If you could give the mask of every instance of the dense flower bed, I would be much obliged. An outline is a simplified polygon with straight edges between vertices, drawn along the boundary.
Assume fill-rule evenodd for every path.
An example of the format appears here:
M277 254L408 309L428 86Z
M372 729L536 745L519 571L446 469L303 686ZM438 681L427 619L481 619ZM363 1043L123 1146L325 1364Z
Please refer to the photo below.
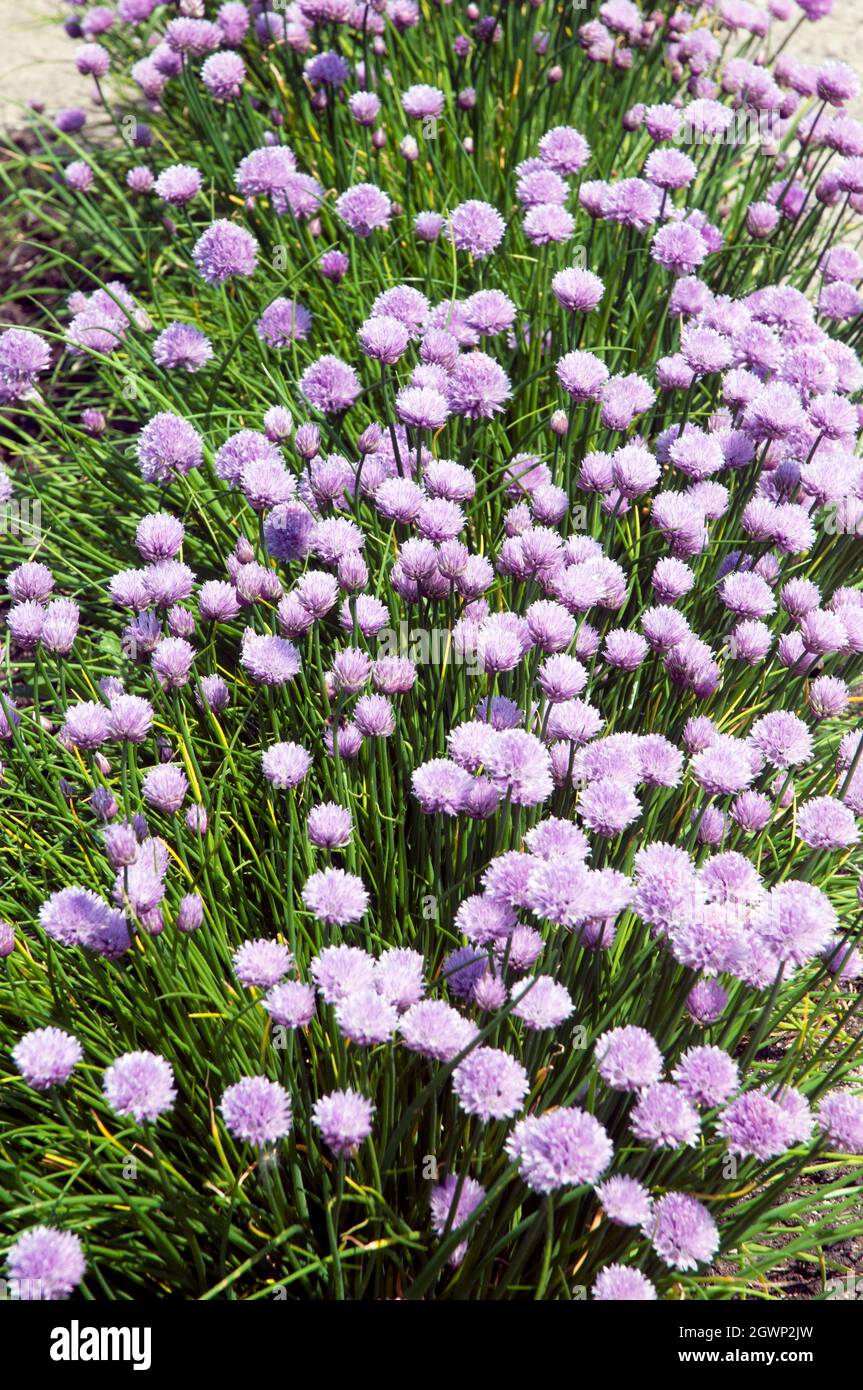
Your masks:
M738 1296L789 1258L863 1231L858 1207L863 1101L856 1093L862 741L853 702L863 663L861 407L863 126L843 111L860 84L843 62L814 68L785 52L774 21L817 22L832 0L583 5L301 0L288 4L76 5L65 25L104 102L98 140L84 111L34 115L30 151L0 170L48 267L70 286L62 301L21 286L33 327L2 332L5 659L1 681L0 1216L8 1273L22 1297L161 1297L677 1299Z

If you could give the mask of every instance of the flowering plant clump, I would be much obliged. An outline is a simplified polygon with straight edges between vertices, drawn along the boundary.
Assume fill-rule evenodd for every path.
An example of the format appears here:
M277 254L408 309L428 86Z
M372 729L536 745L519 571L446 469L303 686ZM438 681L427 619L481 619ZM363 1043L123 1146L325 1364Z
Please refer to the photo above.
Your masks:
M764 1294L784 1259L815 1254L824 1278L842 1267L836 1244L862 1232L857 1174L863 1139L859 1065L863 633L863 393L863 125L847 112L860 83L844 62L812 66L785 49L783 21L816 22L831 6L810 0L563 3L299 0L287 5L121 0L116 9L77 4L66 24L79 70L100 85L101 114L34 112L28 148L0 165L46 279L18 285L16 324L0 333L4 513L0 779L0 1252L26 1297L367 1298L705 1299Z

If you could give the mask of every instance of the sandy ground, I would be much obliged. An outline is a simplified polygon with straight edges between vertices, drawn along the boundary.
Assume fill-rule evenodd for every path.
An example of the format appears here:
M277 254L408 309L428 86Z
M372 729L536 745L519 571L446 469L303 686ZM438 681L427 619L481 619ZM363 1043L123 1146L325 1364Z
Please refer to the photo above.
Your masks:
M22 105L33 99L43 100L50 113L70 104L88 106L91 82L77 74L72 59L75 45L65 34L57 17L66 11L53 0L0 0L0 126L12 126L20 115Z
M815 24L805 23L797 33L788 48L804 61L817 63L829 60L842 60L854 66L863 78L863 0L835 0L833 13ZM863 95L849 106L849 111L859 119L863 119Z
M55 0L0 0L0 126L12 125L22 105L32 98L44 100L49 112L73 104L88 105L91 84L76 73L72 59L75 45L66 36L55 17L67 11ZM814 24L805 22L792 41L791 49L807 61L817 62L829 59L842 59L855 65L863 73L863 0L835 0L834 14ZM863 102L861 98L851 110L863 120ZM775 33L785 33L790 26L775 26Z

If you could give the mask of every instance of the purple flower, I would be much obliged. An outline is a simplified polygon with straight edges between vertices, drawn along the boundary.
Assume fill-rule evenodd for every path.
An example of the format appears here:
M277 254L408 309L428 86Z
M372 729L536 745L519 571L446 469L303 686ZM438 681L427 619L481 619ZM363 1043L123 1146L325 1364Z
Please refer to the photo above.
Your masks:
M372 1128L372 1117L375 1108L371 1101L351 1088L334 1091L321 1097L312 1108L312 1118L326 1145L341 1157L353 1155L370 1135Z
M743 741L730 735L718 735L713 743L694 756L691 763L692 773L705 791L712 795L730 795L746 789L754 778L758 769L758 753Z
M87 751L97 749L108 737L108 714L101 702L85 701L69 708L65 713L61 739L70 746Z
M123 913L110 908L95 892L78 886L70 886L53 893L41 906L39 912L40 923L47 934L65 946L81 946L111 958L121 954L129 947L129 936Z
M278 1142L290 1132L292 1124L291 1098L283 1087L263 1076L246 1076L223 1091L220 1107L226 1127L235 1138L261 1148Z
M801 966L824 950L837 928L838 921L836 913L826 894L812 884L794 880L787 880L776 885L758 910L754 921L760 941L780 961L789 961L796 966Z
M37 377L47 369L50 364L51 355L49 346L41 337L27 329L10 328L0 334L0 381L7 391L7 398L17 399L24 395L35 384Z
M603 654L607 662L612 666L625 671L635 671L644 660L648 651L648 644L639 634L626 629L612 629L606 635L603 647Z
M492 336L511 328L516 316L516 308L511 299L500 290L486 290L476 292L464 304L465 320L481 335ZM446 352L446 360L440 364L451 370L457 360ZM439 336L442 330L434 330Z
M317 54L305 63L305 73L313 87L329 86L340 87L344 85L349 74L349 68L345 61L338 53L330 51Z
M587 684L587 673L581 662L570 655L553 655L540 666L537 676L537 681L543 693L550 702L556 704L563 704L580 694Z
M133 826L127 823L121 823L107 827L104 833L104 840L106 852L109 862L114 869L125 867L134 863L138 855L138 843Z
M292 342L305 340L311 330L312 316L299 302L279 297L271 302L257 321L256 328L259 337L271 347L278 349L287 348Z
M201 586L198 596L198 607L199 617L202 622L225 623L232 621L242 611L235 587L225 581L209 580Z
M243 986L268 989L279 982L293 966L293 958L287 946L267 938L258 938L243 943L233 954L233 966L236 977Z
M455 414L465 416L471 419L490 418L496 413L502 411L511 394L511 386L508 376L494 359L479 351L473 351L459 357L450 376L447 389L450 408Z
M48 567L39 562L27 562L12 569L7 576L6 587L15 602L34 601L41 601L47 598L54 588L54 578Z
M522 174L516 186L516 196L525 208L530 208L545 204L565 204L568 196L568 190L565 180L553 170L540 164L539 168L532 168Z
M421 954L407 948L388 948L375 963L374 976L375 987L381 996L400 1010L404 1010L419 1002L424 992L423 972L424 964Z
M173 52L200 56L218 49L222 41L222 32L217 24L206 20L181 16L169 21L166 27L165 36L167 44ZM144 16L139 11L136 17L138 23Z
M512 1009L512 1015L522 1020L527 1028L538 1031L557 1027L572 1014L574 1007L572 999L566 988L548 975L539 975L528 985L520 984L512 991L517 1000Z
M80 611L76 603L69 599L57 599L46 606L41 627L40 638L44 650L62 655L68 655L77 635L80 619ZM0 703L0 738L3 738L4 712Z
M84 1277L86 1266L80 1240L74 1233L61 1231L53 1227L37 1226L21 1234L10 1247L7 1258L7 1265L10 1277L15 1281L15 1297L27 1301L57 1301L68 1297Z
M592 353L579 351L569 353L558 361L556 370L559 381L573 400L579 402L598 399L604 384L608 380L609 372L604 363Z
M834 106L840 107L857 96L860 90L860 79L852 67L842 61L830 61L819 67L816 76L816 89L818 97Z
M761 1090L746 1092L729 1104L722 1112L717 1123L717 1131L726 1141L729 1152L744 1158L755 1156L763 1162L784 1153L797 1142L790 1131L788 1116L779 1101Z
M657 263L679 276L691 275L703 261L708 253L708 248L704 239L696 228L685 222L668 222L657 231L651 243L650 254Z
M437 88L422 84L417 84L412 86L403 93L401 99L402 106L407 116L416 119L422 119L430 117L439 117L443 113L445 102L445 97L443 92Z
M430 243L437 240L445 224L445 220L438 212L419 212L414 219L414 229L417 236L421 241Z
M379 315L368 318L358 331L359 342L364 353L370 358L392 366L402 357L408 346L410 339L410 331L403 322L391 315Z
M182 546L185 534L183 523L168 513L154 513L143 517L136 528L136 545L143 560L153 563L174 558ZM183 325L174 325L178 327L186 327Z
M176 164L168 167L157 178L154 185L154 191L158 197L171 206L180 207L189 203L201 190L203 182L201 172L190 165Z
M521 1108L529 1088L528 1076L524 1067L507 1053L493 1047L477 1047L455 1069L453 1076L453 1088L463 1110L469 1115L474 1115L486 1122L496 1119L506 1119L517 1113ZM413 1010L402 1019L401 1027L404 1032L405 1018L409 1017Z
M523 224L526 238L532 245L544 245L566 241L574 235L575 223L574 216L557 202L537 204L529 209L525 216Z
M348 99L348 106L354 118L360 125L371 128L375 123L381 108L380 98L372 92L356 91Z
M613 1146L604 1128L592 1115L575 1107L563 1107L538 1116L528 1116L516 1125L506 1145L507 1153L518 1163L523 1180L532 1191L545 1194L565 1188L595 1183L610 1163L613 1155Z
M45 1091L68 1080L74 1067L83 1057L82 1047L76 1038L56 1027L44 1027L25 1034L12 1050L12 1056L18 1070L30 1086L39 1091Z
M748 233L755 239L763 239L769 236L775 229L779 220L779 212L770 202L758 201L750 204L746 213L746 225Z
M269 990L263 1002L263 1006L276 1025L291 1028L302 1028L309 1024L315 1013L315 998L313 988L298 981L287 981L276 985Z
M653 1146L676 1148L681 1145L693 1146L697 1144L700 1130L700 1122L696 1111L682 1090L669 1083L659 1082L646 1089L630 1114L630 1124L635 1136Z
M276 463L282 463L281 453L262 433L246 429L238 432L230 437L217 451L214 462L216 474L232 487L236 487L240 482L245 466L255 460L268 459Z
M398 1011L374 988L352 992L338 1002L335 1009L337 1022L341 1031L348 1040L359 1046L372 1046L386 1042L393 1036L398 1020Z
M153 417L142 430L137 440L136 451L142 475L146 482L170 483L175 475L183 475L200 466L203 458L203 445L201 437L189 422L169 412L161 412Z
M206 88L215 99L221 101L235 100L239 97L246 72L245 65L240 55L232 52L216 52L206 59L201 69L201 78Z
M110 67L110 55L107 49L97 43L90 43L80 46L75 52L75 64L79 73L83 75L91 75L98 79L106 75Z
M579 811L587 826L596 833L606 837L614 837L641 816L641 807L637 797L630 787L612 777L601 777L582 790L579 800Z
M181 768L171 763L163 763L149 770L144 776L142 782L142 793L145 801L155 809L166 814L174 813L181 808L189 787L187 777Z
M733 571L725 576L718 587L718 592L722 602L736 617L747 618L762 618L772 613L775 608L775 601L769 586L756 572Z
M592 1294L595 1301L656 1301L657 1295L655 1287L640 1270L617 1263L612 1263L605 1267L598 1275L593 1285Z
M764 758L775 767L785 769L808 762L812 755L812 739L807 726L798 716L787 710L775 710L756 720L749 734L750 741Z
M522 730L514 729L501 732L490 747L485 761L486 769L493 783L516 805L533 806L546 799L553 790L550 756L547 750L534 735Z
M863 1100L858 1096L838 1091L833 1091L825 1096L820 1105L817 1118L819 1127L826 1136L831 1147L844 1153L863 1154Z
M235 276L251 276L254 272L257 260L258 243L247 230L225 219L218 219L200 236L193 249L193 258L198 271L207 284L219 286Z
M64 133L76 133L82 129L86 123L86 113L79 108L63 108L56 113L55 122L58 129Z
M396 285L378 295L374 300L371 311L373 316L387 315L397 318L408 328L414 338L420 337L429 317L429 302L425 296L411 285ZM444 305L449 310L449 304Z
M194 648L184 638L170 637L159 642L151 658L152 668L162 686L171 689L181 688L188 681L195 655Z
M299 671L301 663L298 650L292 643L278 636L254 634L248 627L244 632L240 661L255 683L268 686L280 686L293 679Z
M662 1071L662 1056L654 1039L645 1029L628 1025L604 1033L596 1040L595 1049L598 1073L607 1084L617 1090L643 1090L657 1083Z
M217 675L206 675L199 681L199 687L195 693L196 702L201 709L209 708L215 713L221 712L230 704L230 694L227 686L223 678Z
M723 1104L739 1085L738 1067L732 1058L719 1047L699 1046L690 1049L683 1054L673 1073L674 1080L685 1096L696 1105L711 1107Z
M608 185L601 215L606 219L643 232L659 218L661 205L659 195L654 185L638 178L625 178Z
M451 1061L472 1042L478 1031L476 1025L442 1000L422 1000L409 1008L399 1021L399 1031L405 1046L410 1050L442 1062Z
M477 952L473 947L465 946L449 952L445 957L441 969L441 977L446 983L451 994L457 997L467 999L472 998L476 984L488 970L488 957L485 953Z
M694 1021L702 1026L707 1026L717 1021L722 1014L728 1002L728 995L724 988L714 979L704 979L694 986L687 997L687 1008Z
M347 808L332 802L326 802L314 807L309 811L306 828L310 843L323 848L330 849L343 847L350 842L352 830L352 816Z
M432 1229L440 1237L445 1231L454 1232L462 1227L485 1197L485 1190L480 1183L468 1176L461 1177L457 1174L452 1174L431 1189L429 1200L430 1204ZM455 1246L448 1258L448 1263L456 1268L462 1263L468 1247L467 1239Z
M336 564L350 553L362 549L364 542L363 534L354 522L345 518L337 517L315 522L309 534L308 543L309 549L326 564Z
M302 900L307 909L321 921L342 926L360 920L368 909L369 896L360 878L339 868L326 868L312 875L306 882L302 890Z
M457 250L467 251L476 259L481 259L491 254L502 241L505 230L505 222L497 209L487 203L477 200L469 200L455 207L450 218L450 231Z
M203 902L199 894L194 893L185 895L180 901L176 921L177 930L184 934L190 934L198 929L203 921Z
M266 436L273 443L279 443L289 438L293 428L293 419L290 412L286 407L276 405L271 407L265 412L263 420Z
M538 148L541 160L550 168L563 175L570 175L580 172L590 157L590 147L583 135L573 127L559 126L549 130L541 137Z
M649 409L655 400L655 392L643 378L635 374L610 377L604 384L601 393L602 407L600 420L606 428L616 430L625 430L638 415Z
M438 430L444 425L449 414L449 405L446 396L432 387L406 386L399 391L396 400L396 410L399 418L403 423L416 429Z
M348 189L335 200L335 210L353 233L362 239L368 238L375 229L389 227L392 208L390 200L383 191L371 183L361 183Z
M823 719L842 714L847 707L850 693L846 684L839 678L831 676L822 676L813 681L809 689L809 705L816 718Z
M623 498L634 499L651 490L659 480L661 470L657 461L646 447L635 443L619 447L612 457L612 478Z
M599 304L604 293L604 284L600 277L589 270L576 267L562 270L554 275L551 282L552 291L560 304L566 309L572 312L590 313Z
M719 1249L719 1235L715 1222L705 1207L693 1197L679 1192L670 1192L656 1201L651 1218L643 1227L656 1252L667 1266L684 1272L696 1268L699 1263L707 1264Z
M148 1051L135 1051L121 1055L106 1069L103 1079L103 1089L107 1102L115 1113L124 1117L131 1116L138 1123L154 1123L164 1113L173 1108L176 1095L172 1068L164 1058Z
M596 1194L600 1201L607 1219L615 1224L623 1226L640 1226L649 1221L652 1209L652 1199L648 1190L637 1181L626 1176L613 1176L596 1188Z
M688 186L695 179L697 172L696 164L686 155L676 149L655 149L647 158L644 168L644 172L648 180L664 190L680 189ZM683 227L689 225L682 223L677 225Z
M282 505L290 500L296 491L296 480L281 462L268 457L251 460L244 465L240 478L240 487L247 501L254 511L261 513ZM280 591L272 575L265 569L261 577L263 586L272 585L273 592ZM239 590L243 576L250 574L250 564L240 567L235 577ZM267 592L261 596L271 597Z
M436 759L425 763L413 771L411 781L413 793L425 814L443 813L457 816L472 785L472 777L454 762L444 759Z
M326 414L340 414L352 406L360 394L360 386L354 369L333 355L324 355L311 364L302 375L299 385L303 396L310 404Z
M92 810L102 821L109 821L117 814L118 808L116 800L108 789L103 787L97 787L91 792L89 800Z
M381 694L372 694L360 697L354 707L353 715L356 726L364 737L375 738L391 736L395 729L395 716L392 704Z
M191 594L194 581L194 574L188 566L176 560L161 560L144 570L144 582L149 600L156 608L164 610L180 602Z
M804 844L817 849L834 849L845 848L857 843L860 837L853 811L839 800L826 796L812 798L797 809L797 833Z
M579 827L569 821L551 817L539 822L525 837L525 845L532 855L545 859L553 859L559 856L583 859L587 857L589 847L586 837Z
M359 648L348 647L337 652L333 660L332 671L333 681L336 691L347 694L355 694L366 684L371 668L371 662L367 654Z
M797 391L791 386L783 382L775 382L764 385L746 406L743 419L745 428L757 440L780 440L805 425L805 418Z

